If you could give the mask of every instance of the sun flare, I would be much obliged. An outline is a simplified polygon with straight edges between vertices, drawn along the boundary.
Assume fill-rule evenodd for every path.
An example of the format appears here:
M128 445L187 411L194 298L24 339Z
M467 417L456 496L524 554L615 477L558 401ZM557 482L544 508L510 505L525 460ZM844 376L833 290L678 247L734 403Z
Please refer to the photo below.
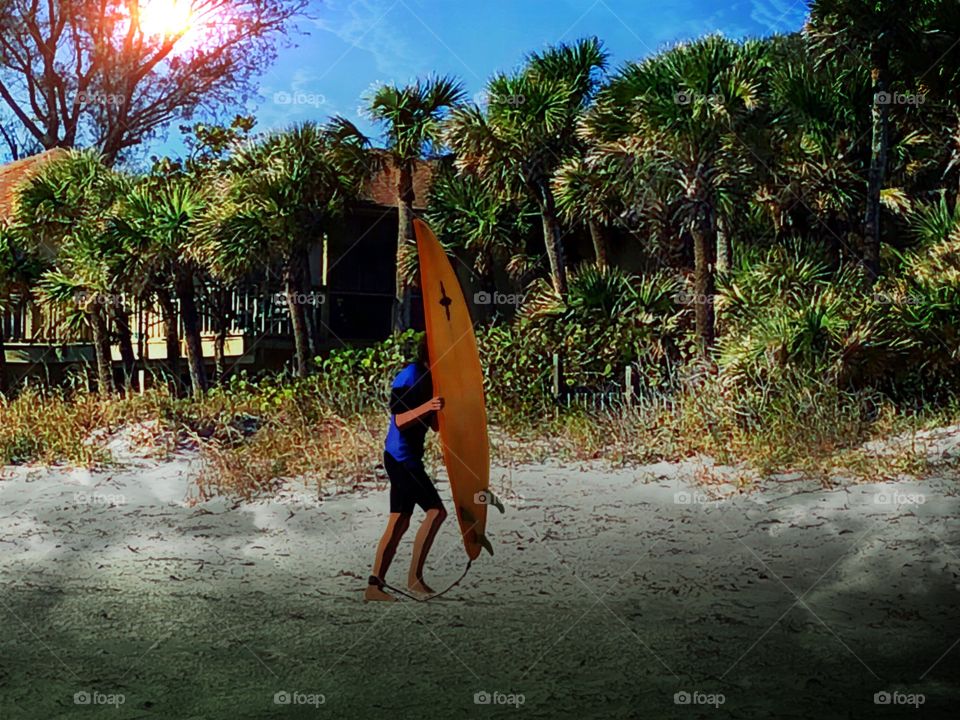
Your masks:
M152 36L163 37L182 35L186 34L191 28L193 19L193 14L190 0L142 0L140 5L139 16L140 27L144 34Z

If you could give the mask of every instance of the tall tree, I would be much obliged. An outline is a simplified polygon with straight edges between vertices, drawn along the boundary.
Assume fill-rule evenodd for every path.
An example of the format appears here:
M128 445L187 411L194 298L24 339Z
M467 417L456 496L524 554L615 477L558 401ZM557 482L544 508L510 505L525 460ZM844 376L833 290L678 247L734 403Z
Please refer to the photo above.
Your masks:
M91 151L72 151L47 163L19 189L16 216L17 224L27 228L39 255L51 259L50 267L43 273L40 282L41 299L58 306L66 312L67 322L74 327L87 325L92 333L99 392L108 393L114 389L112 373L110 326L115 308L122 303L122 293L129 285L132 260L117 243L112 242L105 233L107 219L119 197L128 191L131 183L129 178L107 167L98 153ZM128 338L121 338L121 344L131 342Z
M585 155L571 158L558 168L553 181L558 210L567 222L585 224L590 232L596 266L601 267L609 264L608 234L610 225L617 220L623 209L623 184L625 180L625 169L617 156L589 151Z
M825 249L835 268L844 259L859 261L858 241L851 242L861 231L864 194L863 182L870 158L869 123L858 108L869 101L871 90L869 73L856 57L846 56L818 60L815 45L807 34L799 34L769 40L770 64L769 122L764 123L768 143L751 145L761 158L758 188L753 204L772 225L773 233L780 243L792 238L801 238Z
M158 284L170 288L179 305L179 317L183 327L192 392L195 397L201 395L208 385L203 359L200 317L197 305L197 286L201 269L196 259L195 250L198 220L208 204L206 194L187 177L157 178L147 176L119 202L106 228L108 238L135 259L136 275L140 280L138 295L148 297Z
M353 124L339 117L324 126L308 123L269 137L235 153L221 198L204 223L201 256L218 278L233 279L279 265L294 336L296 371L301 378L308 374L309 350L305 304L310 299L304 286L305 258L309 249L355 197L376 167L376 161L368 156L367 140Z
M217 193L222 187L221 178L229 169L231 153L251 140L256 121L253 116L237 115L227 124L198 123L179 126L188 152L183 158L155 157L150 174L157 180L165 178L177 185L185 185L203 192L203 202L217 202ZM224 283L213 278L196 258L188 255L192 270L199 280L195 289L200 293L193 303L205 309L210 318L214 334L213 350L215 379L222 381L225 371L225 349L230 317L228 290ZM167 360L174 377L179 377L178 369L180 348L178 332L179 316L174 298L175 294L170 278L175 275L165 263L151 263L147 269L144 300L155 298L160 307L167 330ZM187 247L191 252L196 249L192 219Z
M691 43L679 45L655 57L625 66L600 94L596 109L585 121L585 130L602 151L634 159L650 173L669 179L676 195L678 210L693 241L696 327L704 353L713 345L715 333L714 297L718 220L729 211L732 196L744 190L744 179L752 167L751 153L740 138L756 109L762 106L766 62L763 45L753 41L742 44L713 35Z
M498 267L511 268L511 262L523 248L518 242L526 237L537 213L530 203L520 204L508 203L490 192L476 177L458 174L450 163L444 162L434 174L426 217L437 231L440 241L455 251L469 263L476 276L477 286L491 297L497 288L495 271Z
M252 81L274 59L276 43L284 41L292 20L306 8L308 0L103 0L99 2L16 0L0 0L0 99L35 140L45 148L95 146L110 164L124 151L160 132L173 119L229 105L253 88Z
M428 153L436 149L440 136L441 121L450 108L463 101L465 93L461 83L450 77L428 78L404 87L383 85L371 97L369 109L372 118L380 123L385 129L389 159L396 171L396 189L398 221L396 292L394 326L397 331L408 329L410 322L410 285L402 270L416 254L413 227L413 210L416 200L414 178L417 163Z
M874 281L880 273L881 221L882 198L889 172L891 145L891 122L919 101L931 84L942 94L950 94L955 103L957 97L958 61L960 54L956 41L960 26L960 11L955 0L928 0L898 3L887 0L814 0L811 5L810 29L819 47L821 58L828 59L840 55L853 54L870 68L872 91L868 106L862 109L870 119L870 155L862 233L864 238L863 261L869 277ZM915 100L901 102L911 95ZM934 98L925 98L932 106Z
M475 174L493 191L507 198L526 197L537 204L541 217L545 247L553 285L558 292L565 293L567 285L561 222L551 181L557 167L578 151L581 142L577 135L578 121L594 97L607 63L607 55L598 39L590 38L571 44L562 44L531 55L522 69L513 75L497 75L487 83L487 108L474 105L453 110L445 131L445 139L455 151L457 167L464 172Z

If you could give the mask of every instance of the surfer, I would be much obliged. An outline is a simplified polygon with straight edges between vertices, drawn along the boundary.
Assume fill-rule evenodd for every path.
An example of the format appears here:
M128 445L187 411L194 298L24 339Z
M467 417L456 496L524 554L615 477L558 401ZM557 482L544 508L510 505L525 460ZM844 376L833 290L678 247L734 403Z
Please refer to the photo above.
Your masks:
M404 367L392 383L389 409L391 417L385 444L384 465L390 481L390 513L386 529L379 543L372 571L365 594L365 600L395 600L383 588L383 583L400 541L409 526L414 506L418 505L427 513L416 535L407 586L416 593L432 594L433 590L423 580L424 564L435 537L447 514L436 488L426 472L423 464L424 440L428 429L438 430L437 412L444 407L443 398L433 395L432 381L429 373L425 340L421 340L417 348L416 359Z

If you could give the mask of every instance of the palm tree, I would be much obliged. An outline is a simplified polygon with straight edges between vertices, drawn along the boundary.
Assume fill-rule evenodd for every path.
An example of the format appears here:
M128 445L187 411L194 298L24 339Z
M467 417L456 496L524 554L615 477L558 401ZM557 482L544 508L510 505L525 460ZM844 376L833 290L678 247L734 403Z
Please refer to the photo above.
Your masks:
M461 172L477 175L492 192L506 198L524 197L536 203L541 216L546 254L549 261L552 284L561 294L566 292L567 284L561 224L551 181L556 170L567 158L577 154L581 143L576 132L579 119L594 97L607 62L607 56L598 38L589 38L570 45L562 44L530 56L524 68L514 75L496 75L486 87L488 99L486 110L476 105L454 109L443 136L456 153L456 163Z
M693 240L696 325L702 351L706 352L713 344L715 332L713 300L715 292L715 265L719 220L730 212L732 197L743 190L752 166L751 154L739 137L763 101L762 84L765 65L763 45L755 42L738 43L712 35L690 44L679 45L659 56L625 66L599 94L596 107L585 120L584 130L601 151L634 160L646 173L670 180L679 214Z
M960 17L955 0L928 0L924 2L895 3L878 0L815 0L811 5L810 27L822 60L855 53L858 61L869 66L872 91L868 99L871 141L863 222L864 264L871 279L875 281L880 271L881 219L882 196L888 177L891 147L891 120L909 111L909 107L893 104L894 94L898 90L920 96L932 82L942 92L953 94L951 100L956 101L957 59L956 36L960 28Z
M179 317L182 322L192 391L195 396L201 395L208 385L203 361L200 322L196 299L196 286L201 270L194 253L198 221L208 202L204 192L186 177L153 178L148 176L120 202L108 225L107 232L112 241L136 259L136 275L139 280L138 295L149 298L157 284L172 288L179 305Z
M579 222L585 224L589 230L593 246L596 266L601 267L609 264L609 252L607 236L609 226L617 220L622 211L622 187L625 177L625 169L616 155L588 152L584 155L571 158L558 168L553 180L553 186L558 209L565 221L572 223Z
M179 186L202 191L203 198L195 198L205 206L218 203L216 193L221 187L221 178L228 169L231 151L250 141L256 121L252 116L237 115L227 124L198 123L183 129L188 152L187 159L155 158L149 174L149 181L162 188L164 181L171 181L166 190ZM173 279L184 269L172 267L172 263L180 258L167 252L147 254L140 258L144 262L140 278L140 298L143 302L159 306L166 334L166 364L174 380L175 386L179 384L180 347L179 328L180 322ZM187 261L198 281L193 289L198 293L187 306L201 305L209 312L215 334L213 348L215 378L221 381L225 372L224 356L229 316L228 290L223 284L215 281L194 256L181 258ZM193 256L198 247L194 218L183 218L189 226L187 246ZM164 214L175 212L174 206L179 202L166 197ZM154 249L169 248L170 242L162 240ZM198 346L199 341L188 339L188 346ZM191 201L189 209L191 216L197 209ZM189 292L189 285L182 283L181 289ZM191 377L199 377L195 365Z
M518 240L527 236L530 228L530 216L536 212L529 206L505 202L491 193L475 177L458 175L450 165L443 165L434 173L426 216L443 244L463 253L479 278L479 288L491 294L496 288L495 271L497 267L510 267L512 258L519 254Z
M199 255L217 278L233 280L242 278L254 270L279 264L294 336L297 376L306 377L308 370L309 339L303 299L307 251L356 196L377 166L366 150L368 141L351 122L337 117L325 126L308 123L268 137L235 153L220 199L204 221Z
M95 152L71 151L45 165L19 189L16 219L18 226L29 227L40 254L53 257L52 265L40 279L41 300L68 309L67 322L76 328L86 325L92 331L99 392L112 392L113 386L109 323L117 312L122 312L121 293L130 283L131 257L105 235L105 226L109 215L117 200L130 186L129 178L109 168ZM128 334L120 337L124 359L133 356L132 345Z
M808 36L798 35L768 40L771 64L767 142L754 144L752 149L762 153L754 205L772 224L773 232L780 241L793 237L809 238L828 249L833 266L838 265L845 250L851 249L847 239L861 227L857 214L862 206L862 175L869 161L868 127L860 118L856 108L870 93L870 77L855 58L843 57L818 62L815 58L815 47Z
M413 180L417 161L439 144L441 123L447 110L463 101L465 94L462 84L451 77L426 78L404 87L385 85L379 88L370 100L369 109L372 118L385 127L388 156L397 173L398 241L397 247L396 304L394 326L397 331L404 331L409 325L410 317L409 281L400 270L415 256L415 239L413 231L413 207L416 200Z

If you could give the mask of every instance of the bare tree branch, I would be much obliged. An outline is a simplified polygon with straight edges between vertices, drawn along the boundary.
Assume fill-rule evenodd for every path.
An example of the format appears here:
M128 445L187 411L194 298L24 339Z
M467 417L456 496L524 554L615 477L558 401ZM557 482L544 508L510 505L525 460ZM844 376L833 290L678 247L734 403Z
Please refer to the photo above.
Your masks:
M215 111L234 103L252 89L255 78L274 59L277 45L286 41L293 20L305 11L308 0L192 0L190 26L168 35L157 34L157 28L141 27L140 0L0 0L0 106L6 104L15 119L45 148L94 145L113 163L124 150L138 145L164 129L173 119L188 119L198 111Z

